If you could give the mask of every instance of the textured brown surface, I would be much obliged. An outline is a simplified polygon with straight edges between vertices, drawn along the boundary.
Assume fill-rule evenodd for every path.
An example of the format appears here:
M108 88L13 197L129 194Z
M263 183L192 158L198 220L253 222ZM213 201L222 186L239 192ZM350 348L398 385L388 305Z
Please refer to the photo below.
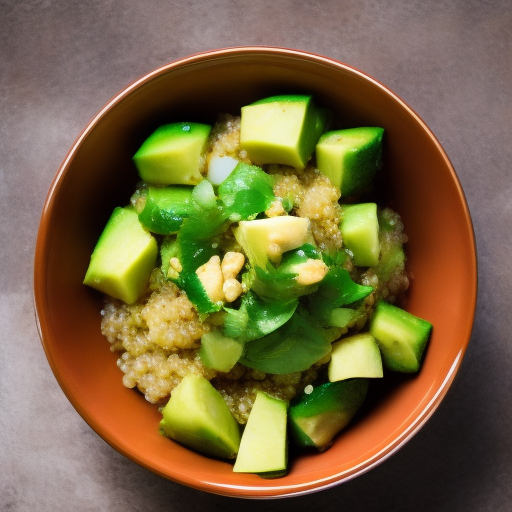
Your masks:
M125 459L99 439L75 412L58 387L40 345L32 314L32 265L37 225L48 186L65 154L84 126L119 89L154 67L197 51L232 45L262 44L292 47L327 55L358 67L393 89L421 115L443 144L458 173L472 213L479 253L480 298L472 340L461 370L445 401L420 433L385 464L343 486L308 497L266 504L270 509L283 510L315 506L337 511L341 505L352 510L505 510L512 507L511 478L510 345L507 318L511 297L511 208L512 52L512 2L452 2L445 6L435 2L254 2L122 2L0 2L0 175L3 246L1 253L2 329L0 388L0 463L0 508L4 510L213 510L238 508L241 504L235 500L207 495L166 481ZM261 503L247 502L243 506L259 511Z

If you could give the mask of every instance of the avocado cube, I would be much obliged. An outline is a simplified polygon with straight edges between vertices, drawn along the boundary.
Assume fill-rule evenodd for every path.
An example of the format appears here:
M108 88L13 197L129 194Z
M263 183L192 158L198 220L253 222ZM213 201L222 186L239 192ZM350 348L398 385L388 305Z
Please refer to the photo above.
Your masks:
M233 470L239 473L264 473L262 474L285 472L287 465L287 403L258 390L255 401L245 428L243 432L239 450Z
M341 339L332 344L332 348L331 359L328 366L328 375L329 381L333 382L353 378L379 378L383 377L382 360L378 344L371 334L367 333L361 333Z
M172 392L171 397L162 411L163 418L160 423L160 428L164 435L194 450L207 455L223 458L234 458L239 449L240 441L240 431L239 426L221 395L206 378L198 374L187 374Z
M241 108L240 147L247 151L249 159L257 165L261 165L270 163L287 165L300 169L304 169L327 122L327 111L319 109L315 106L311 95L285 95L269 97Z
M344 243L348 249L352 252L354 264L360 266L376 266L379 262L380 251L379 230L379 226L377 214L377 205L374 203L359 203L361 204L347 205L342 208L342 219L340 224L340 228Z
M347 426L363 403L367 394L368 379L351 379L325 383L314 387L308 394L308 389L291 404L289 411L290 436L299 447L316 447L320 452L329 447L335 435Z
M382 162L382 141L384 129L377 127L361 127L327 132L321 136L316 147L316 162L318 170L330 179L335 186L340 189L342 198L357 195L369 188L376 173L380 169Z
M243 344L231 338L225 337L218 330L214 329L204 334L201 339L201 346L199 352L199 356L204 365L209 368L224 372L229 372L240 358L243 351Z
M143 228L134 209L130 207L123 208L118 207L113 212L94 249L83 283L111 296L130 304L136 301L147 285L151 271L155 268L158 249L156 239Z
M169 124L160 127L149 136L134 155L133 160L140 176L145 182L158 185L171 185L175 184L194 185L200 182L203 178L202 171L205 166L205 154L209 135L212 127L204 124L182 122Z
M297 248L312 240L309 219L295 216L279 216L270 218L252 220L239 222L238 227L233 230L237 242L242 246L252 265L265 268L269 259L275 263L279 263L284 252Z
M359 311L346 307L338 307L340 308L335 308L328 312L325 318L326 324L330 327L334 327L345 328L358 319L362 317L363 314Z
M400 372L413 373L420 369L422 356L432 329L432 324L396 306L387 303L380 300L370 320L369 331L379 344L384 365L388 369Z

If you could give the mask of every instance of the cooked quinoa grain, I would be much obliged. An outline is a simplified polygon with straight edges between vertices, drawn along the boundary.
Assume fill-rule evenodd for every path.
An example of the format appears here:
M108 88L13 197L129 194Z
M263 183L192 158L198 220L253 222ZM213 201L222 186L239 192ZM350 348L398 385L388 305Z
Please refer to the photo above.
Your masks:
M248 418L258 390L288 402L307 385L312 383L316 379L318 372L314 369L310 369L304 372L281 375L271 375L237 365L229 374L220 374L212 380L212 384L218 389L233 414L239 423L245 424Z
M386 208L379 213L379 221L381 225L386 225L387 229L381 230L379 239L381 247L381 263L374 268L369 269L359 276L361 284L373 286L375 292L367 299L372 301L370 306L379 299L384 299L388 302L392 303L408 289L409 285L409 280L405 266L405 257L401 247L407 242L407 237L404 231L404 227L399 214L395 212L390 208Z
M149 292L137 304L127 305L114 299L107 299L102 314L102 332L111 344L111 350L123 352L118 361L118 366L124 372L123 383L128 387L138 387L150 402L155 403L168 396L184 375L192 370L209 378L215 377L215 372L203 366L197 355L201 336L210 329L208 324L201 322L192 304L181 290L171 282L166 282L158 269L152 273Z
M276 182L274 189L274 193L280 200L293 202L293 211L297 216L310 218L312 234L318 247L323 251L338 251L342 246L342 238L339 223L341 208L339 203L340 193L327 177L321 174L318 170L311 166L307 167L303 172L281 166L271 166L269 172L275 176Z
M269 375L237 365L227 375L203 366L198 354L201 336L210 330L210 323L201 323L189 299L173 284L162 279L160 270L154 270L151 280L151 288L148 294L134 305L127 305L114 299L107 299L103 312L102 331L111 344L111 349L122 352L118 360L118 366L123 373L123 384L130 388L137 387L149 402L156 404L164 404L172 391L188 373L199 373L209 380L219 391L237 420L242 424L247 421L257 390L262 390L276 397L290 401L303 386L314 381L318 372L312 369L305 372L286 375ZM218 320L218 315L212 321Z
M250 164L246 151L240 149L240 117L227 114L221 114L218 118L216 123L213 128L210 137L210 144L206 159L216 156L229 156Z

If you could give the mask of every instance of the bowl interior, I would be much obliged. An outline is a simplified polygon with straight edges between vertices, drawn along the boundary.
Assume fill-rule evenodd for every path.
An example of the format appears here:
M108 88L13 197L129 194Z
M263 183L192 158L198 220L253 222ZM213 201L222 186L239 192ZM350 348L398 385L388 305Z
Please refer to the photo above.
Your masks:
M162 476L206 491L239 496L266 497L296 494L324 488L367 471L395 451L422 426L443 398L459 366L470 336L476 299L476 263L473 234L468 210L457 177L437 140L415 114L386 88L356 70L328 59L296 51L259 48L227 49L196 55L164 67L133 84L108 104L86 129L68 155L52 184L41 220L35 257L35 302L43 344L53 372L70 401L92 428L118 451ZM401 214L409 240L407 247L409 267L414 276L407 300L408 311L432 321L434 328L421 372L415 376L385 378L385 386L374 393L356 421L324 454L304 454L292 459L289 476L268 481L253 475L234 474L230 464L201 456L158 435L159 412L137 392L123 387L116 359L100 330L101 296L81 284L95 243L113 208L126 205L138 179L131 157L144 139L161 123L176 121L214 122L219 112L237 113L242 105L271 94L312 92L318 104L331 108L344 126L372 125L385 127L385 179L383 183L389 203Z

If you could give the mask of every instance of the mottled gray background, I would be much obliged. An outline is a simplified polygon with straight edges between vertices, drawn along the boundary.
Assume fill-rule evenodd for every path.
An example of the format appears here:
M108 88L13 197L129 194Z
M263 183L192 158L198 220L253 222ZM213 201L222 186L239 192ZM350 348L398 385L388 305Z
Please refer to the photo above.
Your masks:
M260 510L263 504L213 496L166 481L119 455L92 431L70 405L54 379L38 339L32 305L33 254L38 221L50 182L73 141L98 110L125 85L157 66L198 51L234 45L268 45L290 47L323 54L359 68L393 89L421 115L443 144L458 173L472 213L479 254L479 303L472 339L460 372L445 400L426 426L395 456L371 472L337 488L305 497L264 503L266 510L385 511L512 511L512 419L511 390L512 342L509 311L512 300L512 246L510 232L512 221L512 1L344 0L309 1L297 0L190 0L186 2L149 0L31 1L0 0L0 296L0 511L154 511Z

